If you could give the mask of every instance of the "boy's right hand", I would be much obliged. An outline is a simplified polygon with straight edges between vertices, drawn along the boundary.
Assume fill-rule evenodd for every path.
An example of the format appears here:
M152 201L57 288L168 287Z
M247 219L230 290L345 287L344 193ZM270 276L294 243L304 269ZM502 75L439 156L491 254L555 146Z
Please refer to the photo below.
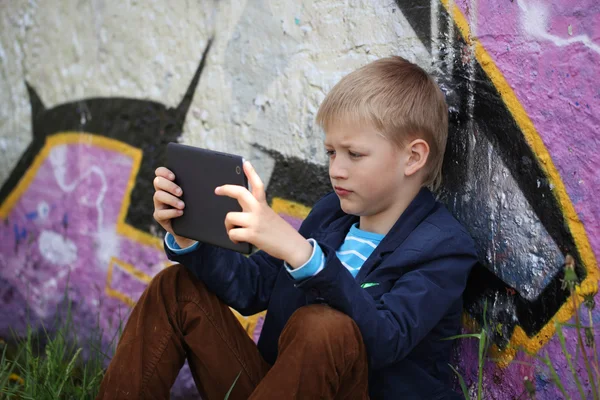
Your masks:
M182 215L185 205L179 197L182 195L182 190L178 185L174 183L175 177L172 171L164 167L158 167L155 172L156 177L153 182L155 190L153 198L154 206L154 212L153 217L166 231L173 235L177 243L181 248L185 248L195 243L194 240L176 235L173 230L171 220Z

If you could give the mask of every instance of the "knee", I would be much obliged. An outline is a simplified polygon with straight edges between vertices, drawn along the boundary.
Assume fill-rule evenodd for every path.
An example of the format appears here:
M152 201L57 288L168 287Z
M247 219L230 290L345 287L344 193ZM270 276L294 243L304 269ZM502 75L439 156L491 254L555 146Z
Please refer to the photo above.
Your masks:
M194 291L201 290L205 287L187 268L180 264L175 264L160 271L149 283L148 288L150 292L159 292L163 294L172 293L179 295L183 292L185 292L194 287Z
M356 323L350 317L343 313L328 306L319 304L306 306L299 308L290 318L286 326L286 330L289 329L300 336L316 343L322 343L326 340L346 340L350 339L354 340L358 339L363 341Z
M196 298L210 293L205 284L201 281L187 268L180 264L175 264L160 271L150 282L146 291L149 296L159 296L165 298L177 299L192 298Z
M165 285L173 285L179 279L181 274L185 274L186 270L184 266L180 264L176 264L165 268L155 275L152 279L149 284L150 287L159 287Z

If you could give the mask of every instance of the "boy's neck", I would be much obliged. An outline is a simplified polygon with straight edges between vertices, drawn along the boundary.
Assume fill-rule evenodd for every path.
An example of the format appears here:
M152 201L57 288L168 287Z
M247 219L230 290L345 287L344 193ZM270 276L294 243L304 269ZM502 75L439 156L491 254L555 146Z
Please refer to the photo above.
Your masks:
M387 235L387 234L395 224L406 209L418 194L422 187L418 186L403 191L402 196L397 196L398 200L383 212L370 216L360 216L359 227L362 230L383 235Z

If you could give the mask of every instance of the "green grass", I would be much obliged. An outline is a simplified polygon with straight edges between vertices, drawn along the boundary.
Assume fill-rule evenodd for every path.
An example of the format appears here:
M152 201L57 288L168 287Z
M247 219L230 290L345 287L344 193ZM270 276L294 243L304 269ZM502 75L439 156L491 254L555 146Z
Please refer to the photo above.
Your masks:
M0 339L0 400L16 399L23 400L94 399L98 393L104 373L103 364L107 356L101 350L101 332L98 328L85 343L90 355L85 361L82 356L83 348L78 346L79 342L71 315L70 302L68 302L66 316L63 321L57 320L54 325L59 328L51 333L42 328L41 332L35 332L29 325L24 337L14 339L8 343ZM241 374L240 370L224 399L228 399ZM122 331L121 326L109 345L114 351L114 344Z
M78 339L71 317L70 302L65 320L57 322L58 329L50 333L43 328L36 333L29 325L24 337L15 338L8 343L4 342L0 343L0 400L9 399L53 400L60 399L94 399L99 390L99 386L103 376L103 362L104 356L100 350L101 337L100 330L95 331L85 344L90 353L88 359L83 361L82 354L83 349L77 345Z
M479 340L478 353L478 374L477 395L477 399L482 399L483 381L483 370L484 364L488 350L489 344L487 340L487 334L488 330L487 323L487 301L484 305L483 316L484 325L479 333L463 334L450 337L442 340L450 340L471 338L475 338ZM465 399L470 400L468 388L462 375L453 367L449 365L450 367L457 376Z

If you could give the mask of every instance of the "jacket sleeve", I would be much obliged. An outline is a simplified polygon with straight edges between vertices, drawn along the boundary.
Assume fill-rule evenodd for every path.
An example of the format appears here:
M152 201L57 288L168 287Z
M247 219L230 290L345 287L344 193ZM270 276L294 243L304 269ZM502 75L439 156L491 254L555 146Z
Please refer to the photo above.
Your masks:
M166 254L169 259L183 265L194 273L214 293L226 304L238 311L243 315L251 315L266 310L278 275L283 266L283 261L274 257L263 251L259 251L248 257L234 251L202 243L198 243L194 248L179 254L168 248L165 241L163 241ZM321 221L324 215L330 214L330 207L331 199L337 199L334 193L330 193L317 202L301 226L299 232L305 237L310 234L316 221Z
M341 263L337 257L334 249L326 246L321 246L326 258L324 268L316 275L297 284L296 286L312 292L323 298L329 305L345 313L355 321L360 330L367 349L371 368L379 369L397 362L406 356L439 322L457 300L461 298L471 268L477 261L475 254L467 252L461 253L458 249L464 249L468 239L450 235L441 241L436 240L437 256L421 263L398 279L389 292L384 294L377 302L360 284ZM440 253L440 247L448 250Z
M168 248L165 243L164 248L168 258L183 265L190 270L214 293L226 304L238 311L243 315L252 315L266 309L279 271L282 267L283 262L262 251L257 252L248 257L234 251L206 244L199 244L195 249L184 254L177 254Z

